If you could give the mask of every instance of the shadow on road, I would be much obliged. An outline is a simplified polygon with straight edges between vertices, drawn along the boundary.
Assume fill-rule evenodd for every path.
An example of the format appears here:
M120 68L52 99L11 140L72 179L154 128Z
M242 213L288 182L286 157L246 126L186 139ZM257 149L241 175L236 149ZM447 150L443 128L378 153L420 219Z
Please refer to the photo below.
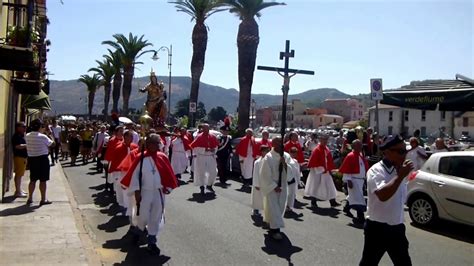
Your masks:
M264 235L264 247L262 247L262 250L266 253L270 255L275 255L286 260L288 263L288 265L293 265L293 264L291 260L291 256L295 253L301 252L303 249L299 247L295 246L293 246L291 242L287 236L283 233L280 234L283 236L283 239L279 241L274 240L267 234Z
M304 203L297 200L295 200L294 207L296 209L304 209L302 208L308 205L308 203Z
M40 207L39 205L31 206L26 205L23 205L12 208L5 209L1 211L0 212L0 217L5 217L10 216L21 215L33 212L38 208Z
M310 207L309 207L307 207L307 209L312 211L315 214L326 216L333 218L337 218L341 211L337 209L331 208Z
M423 230L450 238L472 244L474 244L474 234L471 227L467 225L457 223L444 220L440 220L435 224L431 226L427 227L420 227L412 223L410 224L414 227L418 229Z
M187 200L193 202L202 203L200 204L207 202L205 201L210 201L216 199L216 195L213 193L206 193L203 195L202 195L199 193L193 193L191 198L190 198Z
M234 189L237 191L250 194L251 192L251 186L242 185L241 188L237 189Z
M102 246L103 248L108 249L118 249L122 252L127 253L126 257L122 262L112 264L115 265L162 265L166 263L170 260L170 257L163 255L158 256L150 254L147 248L138 246L145 244L146 240L142 238L138 244L133 241L133 237L129 230L122 238L118 239L107 240Z
M103 224L100 224L96 227L100 230L102 230L106 232L116 232L118 228L129 225L129 220L127 216L114 216L107 222Z
M303 213L290 212L286 211L285 210L284 216L285 217L283 218L290 219L301 222L304 221L302 218L304 216Z
M224 189L226 189L232 185L228 183L226 183L217 182L213 185Z

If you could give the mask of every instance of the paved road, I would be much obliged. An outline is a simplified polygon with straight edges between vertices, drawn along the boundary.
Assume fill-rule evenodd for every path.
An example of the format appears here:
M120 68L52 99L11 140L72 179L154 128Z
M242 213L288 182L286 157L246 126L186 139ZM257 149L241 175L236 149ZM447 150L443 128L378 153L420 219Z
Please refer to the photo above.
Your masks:
M265 230L258 226L260 222L251 220L250 195L242 190L239 182L229 181L231 187L223 188L215 186L216 196L206 195L205 199L199 198L198 191L192 184L184 184L167 197L166 224L159 243L162 253L161 257L154 257L148 254L144 246L134 248L127 233L128 221L125 217L115 216L116 212L109 195L103 191L104 178L102 174L97 174L92 165L70 167L68 163L64 163L63 167L90 234L105 265L156 265L160 264L183 265L227 265L231 264L244 265L356 265L359 261L363 245L363 232L360 227L353 224L351 219L337 209L329 209L329 203L319 203L321 208L314 210L309 208L301 194L297 197L302 203L297 211L304 216L294 219L286 219L286 226L283 231L287 237L279 245L268 239ZM472 228L445 222L429 230L418 229L407 223L407 236L410 242L410 253L414 265L471 265L474 260L474 239ZM380 263L384 265L392 265L386 254ZM187 175L182 178L187 180Z

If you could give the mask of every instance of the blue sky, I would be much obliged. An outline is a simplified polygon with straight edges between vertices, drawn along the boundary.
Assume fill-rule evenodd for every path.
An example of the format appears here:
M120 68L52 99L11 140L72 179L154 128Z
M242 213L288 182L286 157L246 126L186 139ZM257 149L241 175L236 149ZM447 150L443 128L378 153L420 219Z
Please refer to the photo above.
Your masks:
M336 88L348 94L369 93L369 78L383 78L384 89L397 88L414 80L452 78L458 73L474 78L474 57L473 44L474 6L472 0L455 0L433 1L429 0L403 1L369 0L365 1L339 0L286 0L286 6L275 6L262 11L262 17L258 20L260 32L260 43L258 48L257 65L283 66L283 61L279 61L279 52L284 50L285 40L290 40L296 56L290 62L290 67L316 71L316 76L298 75L291 79L290 94L323 87ZM52 42L47 64L48 70L55 74L50 78L58 80L75 79L95 65L95 59L101 59L107 48L101 41L112 39L112 33L143 35L157 47L173 44L173 76L190 76L190 64L192 52L191 32L194 24L186 14L177 12L173 5L164 0L63 0L64 4L57 0L48 0L48 13L51 23L48 29L48 37ZM207 21L209 36L205 67L201 81L226 88L238 88L236 39L239 22L239 18L227 12L213 14ZM275 73L255 70L253 93L281 94L282 79ZM143 63L136 72L136 76L147 76L152 66L159 75L168 75L166 52L161 52L159 62L152 61L149 54L141 58Z

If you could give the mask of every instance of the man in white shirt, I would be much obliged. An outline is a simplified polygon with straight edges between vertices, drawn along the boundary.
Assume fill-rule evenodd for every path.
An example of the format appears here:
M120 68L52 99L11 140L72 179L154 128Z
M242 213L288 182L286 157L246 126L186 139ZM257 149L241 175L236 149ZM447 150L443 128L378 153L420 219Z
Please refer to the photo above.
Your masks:
M441 138L437 138L432 146L432 153L444 152L448 152L449 151L443 139Z
M411 161L413 162L414 168L415 171L420 169L428 158L428 157L425 150L420 146L419 147L419 142L417 138L413 136L410 140L411 149L407 152L406 159L412 160Z
M365 226L364 231L364 248L360 265L378 265L385 252L387 251L394 265L411 265L411 260L408 251L409 244L405 234L404 217L404 206L407 194L407 176L413 168L413 163L405 159L407 151L403 139L397 135L395 136L389 136L380 147L383 152L384 156L383 160L377 163L370 168L367 174L368 206Z
M36 185L36 181L41 181L39 186L41 197L40 205L52 204L46 198L46 191L47 187L46 183L49 179L50 175L50 166L48 156L49 152L49 148L53 147L54 142L44 134L45 127L40 119L36 119L31 122L30 126L32 131L25 136L28 156L28 160L30 168L30 181L28 189L28 194L27 205L32 204L33 195Z
M98 172L101 173L103 172L102 155L103 155L102 150L103 152L104 145L106 142L106 138L110 136L109 135L106 131L106 127L105 125L101 125L100 127L100 131L95 134L93 141L93 151L95 155L97 163L96 167Z
M56 161L56 163L58 162L58 158L60 145L59 146L60 140L60 135L62 130L61 126L58 125L56 120L53 120L52 123L51 127L50 125L51 136L53 137L54 141L57 144L52 148L51 155L51 159L53 166Z

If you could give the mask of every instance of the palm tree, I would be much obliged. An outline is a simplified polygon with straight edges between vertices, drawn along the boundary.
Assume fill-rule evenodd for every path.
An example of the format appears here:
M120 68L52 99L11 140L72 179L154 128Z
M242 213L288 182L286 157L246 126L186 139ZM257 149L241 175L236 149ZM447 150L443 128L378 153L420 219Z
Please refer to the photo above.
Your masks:
M124 115L128 114L129 99L131 94L134 71L135 65L142 63L136 61L139 57L146 53L153 52L155 50L147 50L143 51L144 47L151 46L153 45L147 41L143 39L144 35L138 38L138 36L135 36L130 32L128 38L121 34L114 34L113 37L116 41L103 41L102 44L106 44L111 46L116 49L116 52L120 55L123 68L123 77L122 94L123 106L122 111Z
M103 112L104 116L108 116L108 110L110 98L111 86L112 78L114 77L115 71L115 70L110 61L106 59L102 60L104 61L100 61L96 60L98 66L94 68L90 68L89 70L98 74L102 81L102 86L104 86L104 107Z
M96 91L101 84L102 82L98 74L94 74L93 76L87 75L89 74L83 74L85 75L81 75L78 81L83 83L86 85L88 93L88 113L90 119L90 116L91 118L94 101Z
M256 62L257 50L259 42L259 28L255 18L261 16L261 11L266 8L279 5L285 5L285 3L271 2L265 2L262 0L223 0L224 3L230 7L229 11L239 16L241 23L240 23L237 37L238 55L239 98L239 104L238 129L242 134L249 125L249 113L251 97L251 92L255 67Z
M105 55L104 54L104 58L110 62L114 70L113 84L112 91L112 97L113 103L112 112L114 112L118 113L118 105L120 97L120 93L122 84L122 60L119 53L118 52L114 52L109 49L108 48L109 54Z
M174 4L178 12L183 12L189 15L195 22L192 34L193 54L191 64L191 81L190 102L198 102L198 96L200 80L204 67L208 36L207 26L205 24L205 20L212 14L225 10L224 8L220 8L223 4L218 0L179 0L175 1L169 1L169 3ZM195 119L190 119L188 122L188 126L194 126L193 124Z

